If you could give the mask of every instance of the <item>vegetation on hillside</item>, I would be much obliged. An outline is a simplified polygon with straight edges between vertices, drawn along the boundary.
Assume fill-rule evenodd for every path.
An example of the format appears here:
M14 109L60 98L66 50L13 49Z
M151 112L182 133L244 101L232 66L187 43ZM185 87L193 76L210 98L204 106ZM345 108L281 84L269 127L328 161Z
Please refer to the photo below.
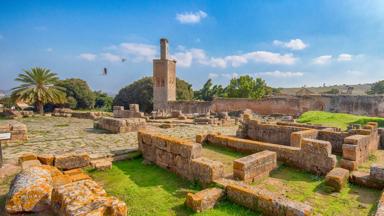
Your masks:
M90 109L94 108L95 102L95 96L93 92L89 86L88 86L87 82L81 79L75 78L70 78L72 79L67 79L58 81L57 85L60 86L65 89L66 94L68 99L68 106L73 109Z
M371 95L378 94L384 94L384 80L380 80L382 81L379 81L373 84L371 88L367 93Z
M128 107L130 103L131 104L139 104L141 110L145 112L150 112L153 108L153 82L152 77L145 77L136 81L121 89L114 99L112 104L116 105ZM176 92L177 100L191 100L193 97L193 91L191 85L187 82L183 80L177 78L176 83Z
M323 125L342 128L342 129L346 129L348 125L353 124L359 124L363 125L369 122L378 122L378 123L380 127L384 127L384 118L355 115L342 113L334 113L318 111L310 111L304 113L299 117L297 121L301 123L321 124Z
M24 73L19 74L15 80L21 83L20 85L12 89L12 98L16 101L22 101L26 103L33 104L37 107L36 108L40 114L44 114L44 105L48 103L56 103L60 104L66 101L65 97L64 88L57 85L58 80L57 74L56 74L45 68L36 67L29 70L24 70Z

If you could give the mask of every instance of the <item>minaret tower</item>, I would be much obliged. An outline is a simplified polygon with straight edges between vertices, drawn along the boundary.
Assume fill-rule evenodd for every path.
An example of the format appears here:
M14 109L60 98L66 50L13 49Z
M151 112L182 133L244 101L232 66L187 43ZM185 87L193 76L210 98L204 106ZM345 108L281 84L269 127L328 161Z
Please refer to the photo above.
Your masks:
M168 101L176 101L176 61L169 58L168 47L168 40L163 37L160 41L160 59L153 59L153 95L154 109L155 111L160 110L166 110Z

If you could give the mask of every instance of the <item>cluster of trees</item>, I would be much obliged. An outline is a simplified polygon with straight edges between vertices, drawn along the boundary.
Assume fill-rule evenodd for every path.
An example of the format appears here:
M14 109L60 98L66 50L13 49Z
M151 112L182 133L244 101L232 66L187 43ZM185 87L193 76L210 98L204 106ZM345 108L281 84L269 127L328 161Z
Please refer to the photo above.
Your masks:
M254 78L248 75L240 76L241 77L231 79L229 84L225 88L221 85L213 85L210 78L203 86L201 90L195 91L195 99L210 101L216 98L245 98L260 99L268 95L272 95L277 94L281 92L281 88L275 88L269 87L263 79L259 78Z
M33 104L40 113L44 113L44 108L51 108L57 106L64 106L76 109L90 109L97 108L105 110L111 110L113 98L104 93L99 91L95 92L91 90L86 81L74 78L70 79L60 80L57 75L49 70L50 69L36 67L29 70L24 70L24 73L19 74L15 80L21 83L20 85L12 89L13 91L11 97L4 99L9 106L16 101L23 101L30 104Z
M380 94L384 94L384 80L380 80L382 81L379 81L373 84L371 87L370 91L367 92L367 94L371 95Z

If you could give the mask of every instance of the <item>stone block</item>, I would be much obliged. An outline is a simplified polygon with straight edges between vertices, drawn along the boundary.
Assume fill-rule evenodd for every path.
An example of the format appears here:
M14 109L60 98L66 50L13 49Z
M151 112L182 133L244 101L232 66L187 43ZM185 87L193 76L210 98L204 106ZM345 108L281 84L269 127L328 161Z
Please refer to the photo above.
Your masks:
M42 164L47 165L53 166L54 164L54 159L55 159L54 155L48 154L40 154L42 155L38 155L37 158Z
M207 134L197 134L195 139L196 143L204 144L202 143L205 142Z
M72 182L75 182L85 180L91 179L92 178L88 175L84 173L80 173L78 174L72 175L68 175L68 176Z
M344 159L341 159L339 162L340 167L345 168L343 169L347 169L351 171L357 170L358 166L358 163L355 161L348 160Z
M23 162L27 161L32 160L37 160L37 156L35 154L31 153L25 153L19 157L18 159L20 166Z
M260 152L238 159L233 162L233 175L235 179L241 180L247 182L251 182L269 175L270 171L277 167L277 157L276 152L266 150L261 152Z
M187 194L185 205L191 209L196 212L200 212L213 208L219 200L223 197L225 193L223 189L215 188L210 188L201 191L194 194L190 193Z
M91 180L85 180L70 183L54 188L52 192L52 196L51 205L56 214L61 215L90 215L101 216L106 215L123 216L127 216L127 207L125 203L113 197L109 197L106 193L102 187L101 187L95 182Z
M69 177L71 176L66 175L62 175L64 174L52 177L52 184L53 188L58 187L62 185L68 184L72 182L71 178Z
M110 160L102 159L100 160L92 161L91 164L92 167L97 170L102 171L107 170L112 168L112 162Z
M201 157L200 158L194 159L191 162L191 171L192 169L194 179L204 185L210 184L211 183L215 180L223 177L224 173L224 167L223 163L216 161L211 160L207 158Z
M52 189L52 178L50 172L43 168L37 166L35 167L31 167L20 172L15 178L12 182L8 196L6 202L5 209L7 213L12 214L22 213L29 212L39 212L45 210L49 206L50 200L50 196Z
M380 190L384 188L384 184L373 180L370 176L370 174L366 172L354 171L351 174L349 181L352 183L365 187L371 188L380 189Z
M342 147L343 155L343 159L354 161L358 161L360 157L360 155L359 146L354 144L343 144Z
M334 188L336 192L337 191L340 191L344 186L347 182L349 178L349 170L341 168L335 168L329 172L326 176L325 180L325 184Z
M26 161L25 161L21 163L21 167L23 170L27 169L31 167L38 166L42 165L41 164L39 160L28 160Z
M89 165L90 159L88 154L86 153L69 153L67 154L59 155L55 157L55 163L54 161L55 167L56 167L62 170L67 170L72 169L85 167Z
M373 164L372 166L371 164L370 171L370 177L374 180L379 182L383 182L384 184L384 165L382 164Z
M76 175L84 172L80 169L73 169L69 170L63 171L64 174L69 176Z

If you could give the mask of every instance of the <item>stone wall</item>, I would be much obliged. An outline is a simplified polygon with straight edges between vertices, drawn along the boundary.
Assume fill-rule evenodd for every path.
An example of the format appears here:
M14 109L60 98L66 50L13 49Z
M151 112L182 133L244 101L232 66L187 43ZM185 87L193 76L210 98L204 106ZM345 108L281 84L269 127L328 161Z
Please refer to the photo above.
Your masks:
M201 141L204 142L206 141L212 144L227 148L233 149L233 150L245 153L250 154L266 150L276 152L278 160L295 167L317 174L325 175L336 166L336 156L331 154L331 143L325 141L303 138L301 144L301 148L297 147L287 146L263 142L239 138L211 133L205 136Z
M304 112L311 110L316 110L334 112L357 114L361 115L378 116L384 117L384 96L366 96L344 95L309 95L307 96L277 96L265 98L261 100L247 99L216 99L210 102L192 101L175 101L169 102L165 105L164 110L182 110L183 113L206 113L207 111L218 112L226 112L239 111L247 109L251 109L252 111L262 115L281 114L295 116L297 116Z
M9 140L2 140L2 143L21 142L27 141L28 139L28 137L27 132L28 134L27 126L17 121L11 120L12 121L7 121L1 124L0 125L0 133L11 133L11 139Z
M222 163L202 157L202 148L201 144L192 142L190 141L159 134L143 131L138 131L138 138L139 148L145 160L154 163L163 168L171 171L191 181L197 181L205 185L206 185L217 179L222 177L224 173L224 167Z
M265 189L261 189L250 186L243 184L236 184L232 183L226 187L227 199L235 203L255 211L261 211L263 215L284 216L288 215L291 216L305 216L312 215L313 211L312 207L306 204L291 200L288 199L275 193L273 193Z
M344 139L349 136L350 136L350 134L346 132L337 132L324 130L320 130L318 133L318 135L317 139L321 140L328 141L332 144L332 153L335 154L341 155L342 153L342 146L344 143Z
M84 119L88 119L95 120L99 119L103 116L103 112L72 112L71 115L72 113L71 117L79 118Z
M125 110L123 106L114 106L113 109L113 116L116 118L142 118L144 117L144 113L139 111L139 105L137 104L130 104L129 106L129 110Z
M146 127L146 120L142 118L118 118L106 117L102 117L94 124L94 128L107 130L112 133L123 133L137 131Z

